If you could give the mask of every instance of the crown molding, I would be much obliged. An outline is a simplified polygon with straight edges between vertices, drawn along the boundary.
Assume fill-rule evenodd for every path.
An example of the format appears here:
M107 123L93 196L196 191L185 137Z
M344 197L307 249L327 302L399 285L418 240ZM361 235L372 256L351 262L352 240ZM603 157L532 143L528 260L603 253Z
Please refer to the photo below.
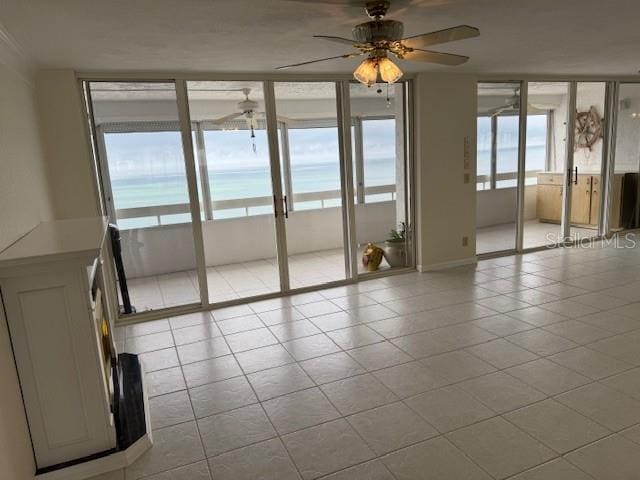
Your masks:
M18 75L23 80L29 84L33 84L35 69L35 63L33 60L0 22L0 63L8 68Z

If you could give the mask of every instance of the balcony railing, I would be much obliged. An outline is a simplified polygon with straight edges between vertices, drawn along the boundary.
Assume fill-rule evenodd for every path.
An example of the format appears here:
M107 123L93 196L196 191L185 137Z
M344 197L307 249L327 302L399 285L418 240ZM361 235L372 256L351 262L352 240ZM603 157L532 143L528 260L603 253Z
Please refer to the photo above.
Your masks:
M482 188L478 188L478 190L487 190L491 189L491 175L477 175L476 180L476 185L482 185ZM497 173L495 176L496 182L513 180L517 180L517 172L506 172L504 173ZM529 170L525 172L525 178L531 178L536 177L538 173L542 172L544 170ZM515 188L515 185L512 187Z
M181 203L179 204L161 205L119 209L115 211L118 220L128 220L155 217L157 222L157 226L163 225L162 217L173 215L182 215L190 213L190 203ZM244 217L250 216L250 208L269 206L273 205L273 196L262 196L237 199L211 201L213 211L232 210L244 209ZM293 194L293 204L307 202L320 202L320 208L326 208L335 207L336 205L327 205L328 200L341 200L341 190L330 190L326 191ZM389 194L388 202L396 199L396 186L392 185L365 187L365 196ZM238 214L232 218L238 218Z

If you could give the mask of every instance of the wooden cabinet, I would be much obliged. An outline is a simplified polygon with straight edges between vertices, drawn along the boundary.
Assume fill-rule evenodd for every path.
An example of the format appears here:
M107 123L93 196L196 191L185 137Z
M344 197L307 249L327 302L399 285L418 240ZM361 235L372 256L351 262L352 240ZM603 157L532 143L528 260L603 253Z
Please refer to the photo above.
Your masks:
M572 184L571 219L571 224L594 226L598 225L602 192L602 181L600 175L592 174L579 174L576 182ZM562 215L562 197L564 182L564 175L559 173L539 173L537 177L538 182L536 206L537 210L537 216L540 221L560 223ZM612 206L611 227L615 229L622 227L621 213L622 195L624 174L615 174L612 180Z

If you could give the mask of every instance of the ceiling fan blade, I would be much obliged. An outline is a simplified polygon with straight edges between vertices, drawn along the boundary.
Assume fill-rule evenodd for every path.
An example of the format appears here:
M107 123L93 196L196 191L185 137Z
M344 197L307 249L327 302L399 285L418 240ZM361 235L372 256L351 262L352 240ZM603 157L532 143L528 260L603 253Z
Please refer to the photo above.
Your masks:
M458 55L424 50L416 49L412 51L404 54L403 59L408 60L439 64L453 66L460 65L468 61L470 57Z
M440 44L479 36L481 32L477 28L465 25L458 26L429 33L405 38L401 40L401 43L407 47L420 49L432 45Z
M238 112L236 113L231 114L218 118L219 119L210 120L211 123L215 125L221 125L225 123L243 115L243 112Z
M355 52L353 53L345 54L341 55L308 61L299 63L276 67L276 69L284 69L289 68L306 65L330 60L344 58L351 58L363 55L363 52Z
M341 37L324 35L313 35L314 38L319 38L335 42L352 46L359 45L355 40L345 38Z

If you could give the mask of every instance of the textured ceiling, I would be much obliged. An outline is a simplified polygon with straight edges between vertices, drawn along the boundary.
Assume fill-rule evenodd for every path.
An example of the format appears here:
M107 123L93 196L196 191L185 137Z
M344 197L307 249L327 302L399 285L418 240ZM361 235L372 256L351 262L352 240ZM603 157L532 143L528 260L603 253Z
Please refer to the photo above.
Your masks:
M71 68L82 70L140 70L242 72L270 72L279 65L349 52L349 47L312 38L313 34L349 36L352 25L366 20L362 9L343 5L344 0L121 0L3 0L0 4L0 17L5 28L42 67ZM484 73L503 73L627 75L635 74L640 67L637 51L640 35L637 20L640 15L640 0L403 0L388 16L405 22L405 34L409 36L466 23L481 28L481 37L443 45L439 50L471 56L471 61L460 68L401 62L406 71L468 71ZM358 59L332 61L294 70L299 72L346 73L352 71Z

